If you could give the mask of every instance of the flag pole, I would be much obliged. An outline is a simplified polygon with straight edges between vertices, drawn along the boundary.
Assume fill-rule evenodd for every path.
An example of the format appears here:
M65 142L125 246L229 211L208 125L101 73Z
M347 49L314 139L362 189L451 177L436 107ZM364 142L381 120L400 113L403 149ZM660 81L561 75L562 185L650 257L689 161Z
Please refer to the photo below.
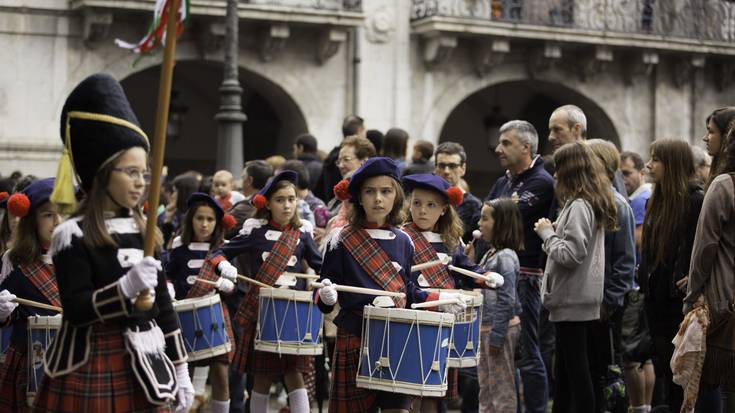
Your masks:
M181 2L187 0L168 0L169 5L167 17L165 48L161 68L155 130L151 158L151 179L149 187L147 219L144 243L144 256L153 256L155 246L158 204L160 197L161 179L166 137L166 132L170 101L177 36L177 16ZM135 303L135 309L143 311L149 310L153 306L154 298L149 290L145 290L140 293Z

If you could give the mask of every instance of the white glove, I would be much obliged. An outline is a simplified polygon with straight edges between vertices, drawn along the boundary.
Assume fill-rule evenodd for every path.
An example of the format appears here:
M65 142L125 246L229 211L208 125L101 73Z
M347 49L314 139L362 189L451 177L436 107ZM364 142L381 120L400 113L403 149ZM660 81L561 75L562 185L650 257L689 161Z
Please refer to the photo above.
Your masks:
M232 265L229 261L224 260L219 263L217 267L219 271L221 276L233 282L237 280L238 271L236 267Z
M336 305L338 297L338 293L331 281L327 277L321 281L324 287L320 288L318 293L321 301L325 304L329 306Z
M188 363L184 362L175 366L177 379L179 388L177 395L177 399L178 401L174 413L187 413L194 401L195 391L189 376L188 367Z
M483 274L486 276L491 279L484 281L486 285L491 288L497 288L501 287L504 283L504 279L502 275L498 273L494 272L490 272Z
M175 288L172 282L167 282L167 289L171 299L174 300L176 296Z
M19 304L14 301L16 298L15 294L10 293L7 289L0 291L0 321L5 321L12 313Z
M221 277L217 280L215 287L218 290L227 294L231 293L235 288L235 284L231 281L228 279Z
M464 299L462 294L457 293L441 292L439 296L438 300L445 300L452 299L456 301L449 304L445 304L439 305L439 310L443 312L452 313L456 314L462 312L466 309L467 305Z
M158 280L158 271L162 270L161 262L152 257L148 256L143 258L140 262L134 265L125 275L120 278L119 282L122 293L128 298L134 298L140 292L147 289L151 290L157 286Z

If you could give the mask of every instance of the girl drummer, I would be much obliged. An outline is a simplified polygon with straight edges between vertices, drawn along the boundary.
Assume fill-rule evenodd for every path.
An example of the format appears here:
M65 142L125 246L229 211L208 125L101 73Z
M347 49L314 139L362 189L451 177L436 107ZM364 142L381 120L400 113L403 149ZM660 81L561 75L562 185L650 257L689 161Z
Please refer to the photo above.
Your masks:
M404 221L403 204L404 194L399 182L399 171L395 161L382 157L368 159L353 175L349 183L342 181L335 188L335 194L342 199L350 199L352 203L349 214L349 225L330 232L322 270L322 283L326 285L316 293L316 299L321 310L326 313L330 313L339 299L333 283L406 293L406 299L395 299L395 305L401 309L407 303L449 298L457 299L459 295L452 293L428 293L418 288L411 280L408 272L413 260L413 245L407 234L396 227ZM339 295L340 310L334 321L338 328L332 373L333 372L329 411L333 413L345 413L373 411L379 406L383 412L408 412L411 405L411 397L407 395L356 388L356 374L359 358L363 307L371 303L374 296L343 293ZM459 311L464 307L462 300L445 306L442 310ZM385 265L388 261L394 265Z
M75 197L72 177L76 174L85 197L72 217L57 227L53 235L49 252L53 260L63 312L61 328L44 355L45 376L35 397L34 412L131 411L169 411L169 405L178 399L177 411L187 411L193 400L193 390L189 376L184 343L159 260L143 256L144 221L140 207L148 178L147 163L148 139L140 127L119 83L107 74L95 74L82 81L67 98L61 115L61 135L64 148L51 200L65 208L74 208ZM134 301L143 300L139 293L153 288L155 294L152 309L136 308Z
M420 264L446 258L446 263L480 273L486 272L465 255L461 240L464 231L462 222L454 208L462 202L463 193L459 188L453 187L441 177L431 174L416 174L403 177L403 187L410 193L409 206L409 222L403 226L403 231L409 235L415 248L412 265ZM443 289L472 288L477 286L472 279L448 270L443 264L411 273L411 280L419 286ZM438 411L438 398L425 398L420 401L414 400L412 410L426 412ZM445 399L450 400L457 396L457 369L450 369L448 389Z
M9 251L9 257L13 265L14 269L0 287L0 319L13 326L11 342L6 354L6 359L0 366L0 410L23 412L28 410L26 394L28 379L28 365L27 320L30 315L51 316L58 314L54 311L23 305L19 306L12 301L16 296L44 304L60 306L59 294L50 257L46 254L50 244L53 230L61 221L56 206L48 200L53 189L54 178L49 178L34 182L23 191L15 194L8 200L8 207L13 215L20 218L13 240L14 247ZM17 307L11 314L7 311Z
M302 257L315 272L322 268L322 260L313 238L313 226L307 221L300 221L297 212L297 192L296 188L297 174L292 171L282 171L269 180L251 201L257 209L255 218L246 221L240 233L205 262L200 275L213 271L219 272L222 277L236 279L238 270L228 261L242 254L249 255L249 271L257 281L273 286L284 271L300 272ZM234 368L241 373L247 372L254 377L250 408L253 413L265 413L268 409L269 389L274 380L283 375L288 391L290 410L295 413L306 413L311 410L302 375L313 368L311 356L282 355L254 350L254 336L258 310L258 288L253 285L240 304L234 319L241 328L234 359ZM301 279L295 288L304 289L306 283Z
M218 202L205 193L194 193L186 200L187 211L182 221L182 235L175 238L168 259L166 267L167 278L173 281L177 299L184 299L201 297L210 293L213 288L227 295L235 290L235 284L227 278L217 277L210 280L206 278L213 271L206 271L199 277L200 269L207 255L222 244L224 233L233 227L235 222L231 215L226 215ZM212 398L211 409L213 413L229 413L230 399L228 381L228 371L232 353L228 353L193 364L198 366L209 365L209 378L212 386ZM231 343L234 342L229 316L226 306L222 306L225 318L225 327ZM206 281L198 281L200 277ZM210 281L215 285L205 282Z

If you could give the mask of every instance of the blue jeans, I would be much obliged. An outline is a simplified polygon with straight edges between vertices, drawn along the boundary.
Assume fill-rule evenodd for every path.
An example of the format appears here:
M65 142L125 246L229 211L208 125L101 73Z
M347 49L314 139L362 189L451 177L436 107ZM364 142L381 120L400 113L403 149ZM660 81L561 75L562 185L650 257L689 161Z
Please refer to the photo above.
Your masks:
M521 357L519 366L523 386L525 410L528 413L545 413L548 401L548 386L546 368L543 361L539 347L539 318L541 307L540 289L541 279L537 276L530 276L524 277L522 274L518 281L517 292L522 307L521 320L521 333L520 337Z

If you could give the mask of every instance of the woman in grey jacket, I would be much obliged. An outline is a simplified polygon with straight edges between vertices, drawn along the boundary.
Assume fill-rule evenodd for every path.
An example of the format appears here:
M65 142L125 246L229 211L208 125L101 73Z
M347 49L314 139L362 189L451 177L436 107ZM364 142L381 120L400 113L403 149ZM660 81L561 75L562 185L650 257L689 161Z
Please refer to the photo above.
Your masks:
M548 256L542 287L542 302L549 311L549 320L555 323L556 333L556 355L554 401L553 412L589 412L595 401L588 359L588 345L591 321L599 319L604 287L604 231L616 229L617 223L616 211L610 182L601 163L585 142L575 142L564 145L555 152L554 160L557 167L555 192L559 205L564 205L554 226L547 218L540 219L535 226L535 231L543 241L543 249Z

